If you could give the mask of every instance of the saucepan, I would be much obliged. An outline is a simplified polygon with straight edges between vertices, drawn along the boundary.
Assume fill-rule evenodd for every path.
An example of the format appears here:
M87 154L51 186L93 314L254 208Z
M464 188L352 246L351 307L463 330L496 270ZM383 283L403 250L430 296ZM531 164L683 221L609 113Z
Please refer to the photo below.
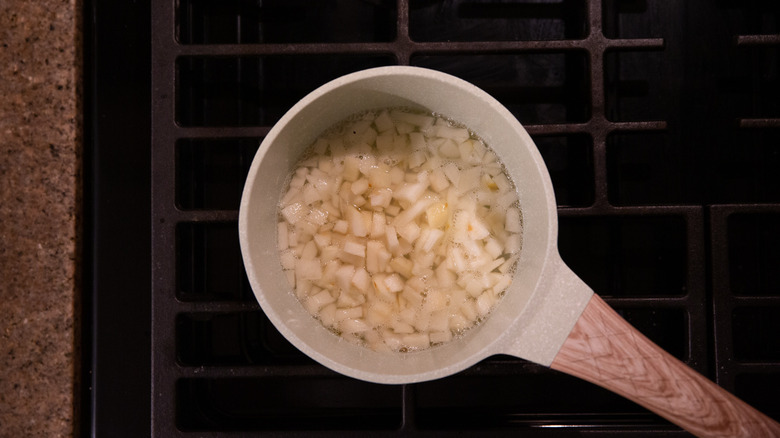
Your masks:
M516 356L591 381L640 404L699 436L780 436L780 425L672 357L627 323L565 265L557 250L557 209L550 177L541 155L521 123L493 97L472 84L442 72L415 67L393 66L366 70L343 76L319 87L293 106L266 135L250 168L242 196L239 215L239 237L244 264L251 287L264 313L289 342L322 365L355 379L384 384L401 384L432 380L455 374L490 356L500 354ZM339 338L309 314L297 300L283 272L277 248L278 203L290 173L308 146L328 127L363 110L404 107L442 114L471 128L500 158L517 187L523 223L522 248L512 283L487 319L464 335L442 345L419 351L400 353L377 352Z

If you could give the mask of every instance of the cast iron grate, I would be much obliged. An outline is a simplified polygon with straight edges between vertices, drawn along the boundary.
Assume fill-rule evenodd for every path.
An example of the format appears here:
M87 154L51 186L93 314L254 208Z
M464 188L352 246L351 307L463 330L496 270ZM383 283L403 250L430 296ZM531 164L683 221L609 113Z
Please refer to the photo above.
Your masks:
M780 413L771 396L780 390L780 346L772 333L780 333L780 172L780 82L778 64L780 8L775 2L610 0L491 1L337 0L319 2L179 0L152 4L152 218L153 224L152 429L155 436L218 436L246 432L318 433L323 435L482 432L558 436L569 430L604 435L629 431L650 436L680 432L664 420L602 389L518 359L495 356L451 378L414 385L382 386L356 381L328 371L296 350L272 327L255 302L244 273L235 230L242 183L258 145L275 121L298 99L330 79L360 69L393 64L422 66L448 72L484 88L509 108L532 134L550 169L559 206L561 254L567 263L630 322L669 352L777 419Z

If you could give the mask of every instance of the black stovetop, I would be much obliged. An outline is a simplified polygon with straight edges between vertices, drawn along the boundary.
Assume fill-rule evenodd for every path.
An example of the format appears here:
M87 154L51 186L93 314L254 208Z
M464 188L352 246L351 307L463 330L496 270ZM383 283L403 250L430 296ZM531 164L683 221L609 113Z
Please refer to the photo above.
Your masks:
M332 373L293 348L270 324L254 300L241 263L236 228L238 203L248 167L267 129L299 98L336 76L370 67L400 64L438 69L468 80L495 96L528 128L550 169L560 214L559 248L565 262L631 323L666 350L775 419L780 419L780 269L780 3L772 1L684 0L431 1L427 0L229 1L185 0L145 2L86 1L84 338L82 423L84 434L112 436L365 435L484 433L539 436L636 434L648 437L681 433L676 427L630 402L590 384L511 357L493 357L457 375L437 381L388 387L358 381Z

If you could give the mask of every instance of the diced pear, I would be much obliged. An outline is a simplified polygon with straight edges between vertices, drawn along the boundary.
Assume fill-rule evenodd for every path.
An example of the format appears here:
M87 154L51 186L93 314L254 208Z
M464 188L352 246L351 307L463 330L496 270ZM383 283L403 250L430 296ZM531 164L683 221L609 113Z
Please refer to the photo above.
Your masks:
M337 284L340 289L344 291L349 291L355 271L355 267L352 265L341 265L337 270L335 274Z
M393 146L394 138L394 134L390 133L384 133L381 135L377 136L376 141L376 146L378 150L383 151L389 151Z
M311 209L306 219L309 222L319 227L323 226L327 221L329 216L328 212L320 208L315 207Z
M307 183L302 187L303 200L306 205L310 205L322 200L321 194L312 184Z
M392 331L388 329L381 332L382 337L387 348L393 351L398 351L403 348L402 335L397 334Z
M446 158L459 158L460 154L460 150L457 143L450 139L445 139L438 147L438 151L440 155Z
M440 193L442 192L450 186L450 184L446 176L441 168L436 168L431 172L430 179L430 183L431 187L435 192Z
M482 185L483 187L491 192L495 192L499 191L499 188L492 177L487 173L482 174Z
M395 321L390 325L393 331L398 334L410 334L415 332L414 327L410 324L400 321Z
M410 222L405 225L401 227L397 228L397 233L408 242L413 242L419 237L421 229L415 222Z
M437 332L450 331L449 322L449 315L447 310L443 309L438 311L432 312L429 321L429 330L433 332Z
M345 319L339 323L339 328L341 332L348 333L357 333L366 331L370 328L363 319Z
M414 113L398 110L393 110L390 114L391 118L402 122L409 123L418 127L422 129L431 127L435 121L433 117L427 115Z
M400 240L399 238L399 246L394 255L402 255L404 256L409 254L413 249L413 245L405 239L401 238Z
M295 272L295 290L296 296L299 300L303 300L310 295L313 288L313 284L311 280L304 279L300 277L297 270Z
M461 313L457 313L450 316L449 321L449 326L450 330L455 331L461 331L467 329L473 325L473 321L466 319Z
M399 274L394 273L384 278L383 282L389 291L394 293L403 290L404 286L404 281Z
M374 240L369 240L366 244L366 256L365 263L366 269L369 273L373 273L380 272L379 265L379 255L383 248L383 246L381 242Z
M446 295L442 292L438 290L429 290L425 298L423 305L423 310L430 312L436 312L445 309L447 305L447 299Z
M366 301L365 295L359 293L355 293L351 291L347 292L342 290L339 295L336 302L337 307L343 308L348 307L353 307L362 305Z
M443 331L438 331L429 333L429 338L432 344L437 344L449 342L453 336L451 331L447 330Z
M465 193L478 188L481 174L481 169L477 166L465 169L460 172L459 180L456 186L460 193Z
M354 182L353 182L350 189L352 193L356 195L360 195L364 193L369 187L369 181L364 178L360 178Z
M515 207L511 207L506 210L505 225L505 230L514 233L518 233L522 231L522 226L521 222L519 209Z
M388 304L380 300L369 305L365 313L366 315L365 319L370 324L374 326L379 326L387 324L393 313L392 307Z
M511 190L512 186L510 182L504 173L500 173L492 177L493 181L497 188L501 193L504 193Z
M393 195L395 198L408 203L415 203L419 201L429 184L427 179L424 181L420 181L413 183L406 183L394 191Z
M291 250L286 250L281 253L280 256L282 267L283 269L287 270L291 269L295 269L295 265L296 259L294 252Z
M287 223L282 221L277 224L278 250L282 251L286 250L289 246L288 239L288 232Z
M301 202L295 202L282 209L281 213L285 220L290 224L294 225L300 220L304 218L308 212L308 211Z
M360 159L355 156L346 156L344 159L344 166L341 173L342 178L346 181L353 182L359 178L360 174L359 169L360 163Z
M449 270L446 263L441 263L435 270L436 278L438 282L438 286L444 288L448 288L452 286L455 282L456 277L455 273Z
M413 128L410 124L406 129L397 126L397 131L398 135L394 136L393 141L393 153L402 153L406 152L409 142L407 134L413 130Z
M300 259L313 260L316 256L318 252L316 243L312 240L311 240L305 244L302 252L300 255Z
M511 275L506 274L502 274L497 280L495 284L492 289L494 294L497 295L503 292L508 288L512 281Z
M438 241L444 235L444 231L440 229L436 228L426 228L423 236L419 239L420 245L420 249L425 252L431 252ZM435 254L430 254L431 257Z
M484 224L484 223L475 217L469 219L467 226L467 234L469 239L474 240L481 240L487 238L490 234L489 230Z
M467 140L470 136L468 130L464 128L453 127L445 125L437 125L434 130L435 134L440 137L451 139L459 143Z
M417 291L421 293L425 292L427 287L425 282L422 278L418 277L412 277L406 282L407 286L411 287Z
M394 166L389 168L389 187L394 188L403 182L406 174L403 168L399 166ZM397 158L393 158L392 160L400 161L404 157L399 157Z
M426 160L426 156L424 152L420 150L414 152L409 156L408 161L409 168L414 169L420 167Z
M326 305L334 302L335 300L328 291L324 290L314 295L310 296L306 301L306 305L309 309L310 313L316 313L321 308Z
M456 272L462 272L466 270L468 265L463 251L462 247L456 246L451 249L450 257L447 260L447 266L451 271Z
M401 293L401 297L405 299L408 305L416 307L419 307L423 300L423 296L418 291L411 287L405 286Z
M393 303L397 302L397 298L395 294L389 290L385 284L385 278L388 276L384 274L374 274L371 278L371 283L374 287L374 291L379 299L386 302Z
M432 205L426 209L426 216L427 222L429 227L436 229L441 228L447 223L448 217L448 207L446 203L442 202L437 202Z
M295 271L293 270L285 270L284 272L288 282L291 287L295 288Z
M323 263L328 263L332 261L336 261L342 251L338 246L334 245L329 245L321 250L320 258Z
M401 210L400 206L396 204L390 204L392 205L388 205L385 209L385 213L389 216L394 217L398 216Z
M376 239L381 237L385 234L386 226L386 218L384 213L380 211L375 211L372 213L371 228L369 237Z
M472 297L476 298L484 292L484 288L481 282L478 278L473 278L465 285L465 289Z
M417 331L427 333L429 327L431 314L426 312L416 312L416 316L415 320L412 324Z
M500 257L499 257L483 265L481 269L485 272L491 272L500 267L505 261L506 260Z
M467 320L472 321L476 321L479 315L476 306L475 301L471 300L468 300L460 306L459 310Z
M390 204L392 197L393 191L389 188L380 188L378 189L373 189L370 194L369 197L371 207L376 208L387 208Z
M323 307L319 312L319 316L322 323L327 327L332 327L336 324L335 315L337 309L336 304L332 303Z
M473 155L475 159L481 162L483 158L485 153L487 152L487 148L483 141L478 139L474 139L472 143L473 147Z
M402 322L413 325L416 318L416 313L417 313L415 309L410 307L404 307L398 314L398 319Z
M393 254L397 253L400 246L396 232L395 227L391 225L387 225L385 228L385 236L387 243L387 249Z
M336 272L341 265L338 260L330 260L324 264L322 277L319 282L325 287L332 289L336 282Z
M348 222L344 220L338 220L335 224L333 228L333 231L343 234L345 234L348 232L349 226Z
M415 130L415 126L411 124L402 122L398 122L397 124L396 122L396 132L399 134L408 134L414 131Z
M389 266L396 272L397 272L407 279L412 278L412 268L414 264L412 261L404 257L393 257L389 263Z
M491 289L484 292L477 298L476 303L477 310L480 316L484 316L488 314L493 307L495 301L495 297Z
M428 206L437 200L437 198L430 196L424 196L415 202L396 216L393 221L393 225L397 227L401 227L413 220L422 213L423 213Z
M354 306L356 307L342 308L337 308L335 315L335 321L342 321L346 319L357 319L363 317L363 306Z
M330 245L332 240L332 236L330 231L321 231L313 236L313 239L317 246L317 247L321 249L325 247Z
M378 189L387 188L391 186L392 181L391 177L390 170L384 167L377 167L370 170L368 174L369 177L368 180L371 188Z
M409 349L414 350L419 350L424 349L429 347L431 342L428 333L414 333L403 336L402 341Z
M382 247L379 251L377 256L378 268L381 273L387 270L387 266L389 262L392 257L392 255L386 248Z
M517 255L512 255L498 268L499 272L503 274L509 273L512 268L513 268L517 261L518 257Z
M522 244L522 239L520 234L510 234L507 238L505 244L505 252L511 254L517 253L520 251Z
M391 119L387 110L383 110L374 120L374 123L377 129L380 133L384 133L384 132L394 128L394 123L392 119Z
M472 158L474 151L473 141L466 139L458 144L460 158L466 162L472 162Z
M362 267L360 267L355 269L351 282L351 284L363 293L367 292L371 284L371 279L369 273Z
M347 220L349 224L349 231L355 236L360 237L364 237L368 235L368 228L367 228L361 212L354 207L346 204L343 208Z
M503 248L501 244L497 240L493 238L486 239L484 248L485 252L493 258L498 258L503 252Z
M422 133L418 132L410 132L409 137L410 145L413 150L419 151L423 151L427 149L427 143ZM409 167L414 167L413 165Z
M460 179L460 170L455 163L450 162L446 164L441 168L447 178L451 183L457 187L459 183Z

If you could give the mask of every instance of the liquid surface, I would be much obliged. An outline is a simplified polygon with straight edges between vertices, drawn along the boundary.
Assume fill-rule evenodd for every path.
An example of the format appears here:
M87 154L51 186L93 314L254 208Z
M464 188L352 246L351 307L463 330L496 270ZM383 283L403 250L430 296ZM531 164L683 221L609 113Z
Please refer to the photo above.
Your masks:
M289 282L303 306L326 327L347 340L381 351L413 351L448 342L486 319L510 283L522 243L522 220L516 190L495 153L466 128L441 116L398 109L385 109L357 115L334 126L316 140L294 171L279 206L278 239L281 262Z

